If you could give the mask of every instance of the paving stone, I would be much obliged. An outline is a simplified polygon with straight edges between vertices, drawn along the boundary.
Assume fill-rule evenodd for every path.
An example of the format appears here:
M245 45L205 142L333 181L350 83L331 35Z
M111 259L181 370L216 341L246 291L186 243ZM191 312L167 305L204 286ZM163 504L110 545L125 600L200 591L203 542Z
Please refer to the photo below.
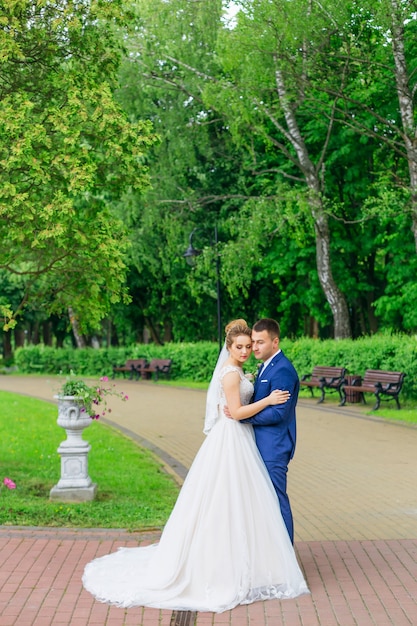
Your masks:
M0 626L233 626L389 626L417 625L417 429L368 417L359 406L318 405L303 397L298 404L298 442L296 454L289 471L289 491L294 511L296 552L311 590L311 595L292 600L263 602L237 608L222 614L174 612L140 607L125 610L96 602L81 586L81 577L85 564L96 556L115 550L120 546L145 545L157 540L158 533L128 533L121 529L66 529L0 526ZM113 401L109 422L160 456L169 472L181 483L204 437L202 432L205 398L203 391L181 389L150 382L117 380L115 384L129 394L129 402ZM3 375L0 379L0 388L52 401L58 383L52 379Z

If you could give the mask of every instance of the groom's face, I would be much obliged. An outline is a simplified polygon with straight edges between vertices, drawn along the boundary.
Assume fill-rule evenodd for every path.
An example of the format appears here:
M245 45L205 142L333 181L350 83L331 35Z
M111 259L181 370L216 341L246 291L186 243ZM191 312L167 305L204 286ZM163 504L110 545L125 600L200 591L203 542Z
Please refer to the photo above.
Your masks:
M272 339L266 330L260 332L252 331L252 342L253 352L256 358L265 361L271 357L277 352L279 344L279 339L276 337Z

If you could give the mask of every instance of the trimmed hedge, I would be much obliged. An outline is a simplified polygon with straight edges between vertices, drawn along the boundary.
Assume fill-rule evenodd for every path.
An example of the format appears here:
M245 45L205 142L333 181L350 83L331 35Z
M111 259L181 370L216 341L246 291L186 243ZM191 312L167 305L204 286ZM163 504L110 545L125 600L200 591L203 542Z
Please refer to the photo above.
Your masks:
M38 345L17 349L14 361L21 373L30 373L67 374L72 370L76 375L101 376L111 376L113 365L124 364L127 358L168 358L173 360L171 379L179 380L209 381L218 356L218 344L208 342L197 343L170 343L163 346L156 346L152 344L136 344L129 347L92 349L54 348ZM315 365L346 367L350 374L363 375L366 369L381 369L407 372L403 389L403 397L417 399L417 336L383 334L352 340L319 340L304 338L293 341L283 339L281 345L285 353L292 361L300 377L311 372ZM255 363L252 357L247 369L255 370Z
M367 369L376 369L406 372L402 394L403 398L412 398L417 399L417 336L383 334L360 338L355 340L318 340L303 338L292 342L282 341L282 347L288 357L294 364L300 377L306 374L310 374L315 365L345 367L348 374L363 375Z
M200 381L209 380L218 356L218 345L211 342L201 342L197 344L185 343L170 343L163 346L157 346L153 344L136 344L132 346L118 348L114 347L97 349L91 348L80 349L68 348L55 348L37 345L17 349L15 355L15 363L21 373L69 374L72 370L77 376L112 376L113 370L113 365L123 365L127 359L145 358L149 361L153 358L172 359L171 379L182 379Z

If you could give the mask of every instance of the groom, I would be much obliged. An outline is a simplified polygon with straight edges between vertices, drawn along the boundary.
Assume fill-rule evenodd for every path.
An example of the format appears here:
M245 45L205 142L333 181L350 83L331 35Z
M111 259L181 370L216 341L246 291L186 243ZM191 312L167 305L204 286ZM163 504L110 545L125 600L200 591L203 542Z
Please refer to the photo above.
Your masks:
M271 391L277 389L289 391L291 395L288 401L284 404L267 407L252 417L241 421L241 423L251 423L254 428L256 443L267 469L278 496L282 515L292 543L294 539L293 521L290 503L287 493L287 474L289 462L294 455L296 440L296 416L295 409L298 397L299 387L299 379L296 371L292 364L279 348L280 330L279 323L272 319L264 318L255 323L252 330L252 338L253 352L256 358L264 361L259 369L254 388L253 402L264 398L269 395Z

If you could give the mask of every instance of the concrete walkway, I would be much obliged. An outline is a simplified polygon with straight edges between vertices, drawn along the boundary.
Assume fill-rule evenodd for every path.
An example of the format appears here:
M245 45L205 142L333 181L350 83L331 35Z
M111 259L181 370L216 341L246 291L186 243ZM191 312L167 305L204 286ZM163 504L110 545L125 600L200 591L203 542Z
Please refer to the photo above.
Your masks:
M351 626L417 625L417 428L367 418L357 405L340 408L330 403L319 405L302 397L298 409L298 443L296 455L290 466L289 489L295 520L295 544L297 553L312 594L295 600L260 602L221 614L173 612L138 608L125 610L97 603L82 588L80 578L85 564L94 557L110 552L122 545L144 545L157 539L157 535L127 533L121 530L84 530L0 527L0 626L116 626L120 625L163 626L263 626ZM157 454L181 483L204 437L202 433L205 392L175 388L149 382L117 381L117 385L131 397L126 404L112 398L111 423ZM4 376L0 380L0 389L34 396L51 401L58 382L44 378Z

